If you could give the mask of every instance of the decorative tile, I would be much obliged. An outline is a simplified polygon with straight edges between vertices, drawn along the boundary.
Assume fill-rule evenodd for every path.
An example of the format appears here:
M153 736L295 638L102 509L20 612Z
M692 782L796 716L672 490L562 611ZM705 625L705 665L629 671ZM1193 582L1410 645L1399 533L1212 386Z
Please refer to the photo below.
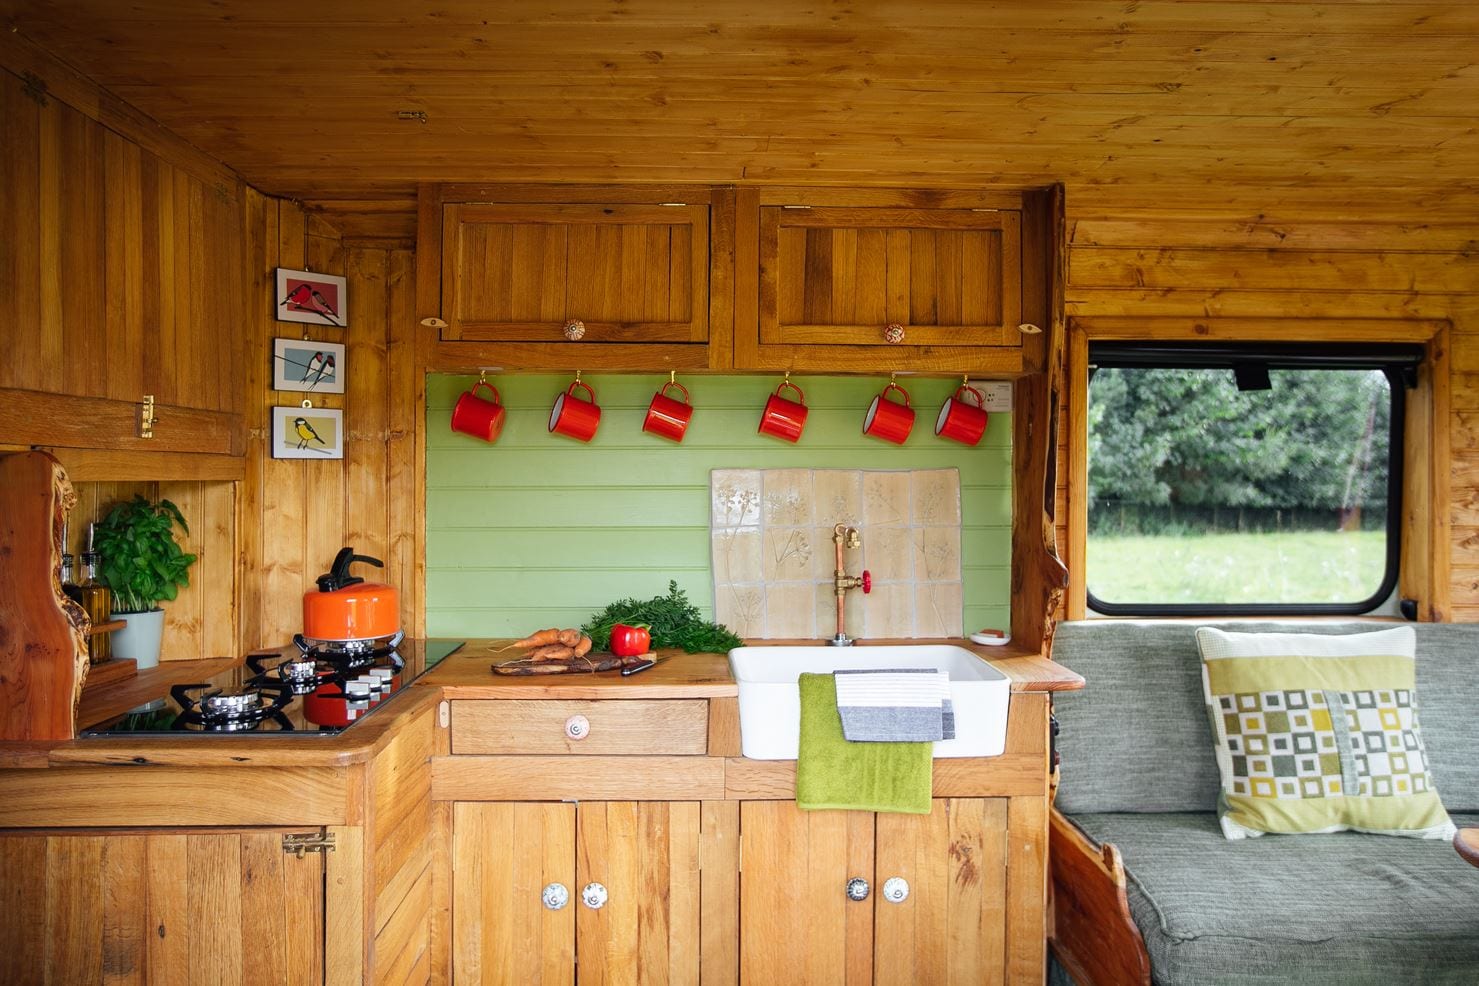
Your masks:
M731 585L720 586L716 598L716 620L743 638L762 638L765 634L765 587L761 585Z
M718 583L757 583L764 580L762 560L762 540L759 528L746 530L731 529L723 531L715 530L711 535L714 572Z
M939 470L921 470L910 473L912 517L913 523L919 525L953 525L958 527L960 523L959 474L955 469Z
M914 578L919 582L957 581L961 578L960 561L960 535L958 527L929 527L917 528L913 530L914 560Z
M864 523L869 526L884 524L907 524L910 520L909 496L910 492L910 476L909 472L867 471L862 476Z
M762 470L762 521L765 526L810 526L813 522L812 499L812 472L806 469Z
M761 470L712 470L710 476L711 504L711 527L715 530L758 526L760 522Z
M905 582L880 585L875 582L871 595L861 596L864 613L864 635L869 638L908 638L917 636L914 625L914 587L912 583Z
M865 527L861 533L863 542L864 564L876 581L901 581L914 579L916 549L913 529L901 526L880 526L876 527Z
M813 473L813 500L816 525L830 528L839 522L858 527L863 522L862 499L862 472L858 470L818 470Z
M770 584L765 588L766 608L766 636L772 638L797 638L808 639L816 637L816 617L815 590L811 584Z
M762 553L762 577L766 582L783 581L813 581L812 564L814 531L810 528L790 528L766 527L763 532Z
M914 585L915 636L929 638L963 636L962 597L961 582L920 584Z

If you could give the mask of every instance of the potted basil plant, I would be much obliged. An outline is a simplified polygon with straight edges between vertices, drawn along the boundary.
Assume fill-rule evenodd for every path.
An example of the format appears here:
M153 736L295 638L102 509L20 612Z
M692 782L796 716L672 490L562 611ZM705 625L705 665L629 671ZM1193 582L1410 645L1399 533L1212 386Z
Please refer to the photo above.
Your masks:
M158 664L165 615L158 603L175 599L180 588L189 585L188 570L198 556L183 552L173 533L175 524L188 535L188 525L176 505L167 499L153 502L138 494L130 501L116 504L96 527L94 549L101 557L101 580L112 590L112 619L126 619L127 628L113 632L112 651L115 656L134 658L141 669Z

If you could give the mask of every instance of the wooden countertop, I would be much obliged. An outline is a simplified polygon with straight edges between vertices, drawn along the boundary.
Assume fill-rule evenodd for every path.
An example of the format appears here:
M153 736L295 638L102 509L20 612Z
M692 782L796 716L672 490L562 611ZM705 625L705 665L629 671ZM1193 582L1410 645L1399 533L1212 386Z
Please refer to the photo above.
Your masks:
M724 654L708 653L687 654L673 649L659 650L660 664L646 671L625 678L616 672L525 677L494 675L490 665L515 657L514 651L497 652L507 639L474 639L419 680L417 686L441 688L447 699L616 699L707 698L736 696L737 691ZM1082 676L1034 652L1008 644L998 647L981 646L962 639L883 639L859 642L858 646L938 644L961 646L980 656L1010 679L1013 692L1077 690L1085 686ZM814 645L815 640L767 640L754 645Z

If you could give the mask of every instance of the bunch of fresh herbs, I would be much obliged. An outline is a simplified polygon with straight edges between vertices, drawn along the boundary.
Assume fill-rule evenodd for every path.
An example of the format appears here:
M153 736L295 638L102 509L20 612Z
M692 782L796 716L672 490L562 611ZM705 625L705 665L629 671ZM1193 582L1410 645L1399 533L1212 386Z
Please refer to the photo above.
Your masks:
M614 602L588 620L581 629L592 638L594 650L609 649L612 628L618 623L630 625L644 624L650 627L652 648L680 648L689 653L704 652L722 653L743 645L743 640L722 625L705 620L697 607L691 603L675 581L670 581L668 594L647 600L627 599Z
M130 501L119 503L96 526L94 547L102 558L102 579L113 591L113 611L121 613L142 613L157 607L160 601L175 600L179 588L189 585L188 569L197 559L196 555L183 552L175 538L173 528L175 524L188 534L186 521L174 503L166 499L152 503L139 494Z

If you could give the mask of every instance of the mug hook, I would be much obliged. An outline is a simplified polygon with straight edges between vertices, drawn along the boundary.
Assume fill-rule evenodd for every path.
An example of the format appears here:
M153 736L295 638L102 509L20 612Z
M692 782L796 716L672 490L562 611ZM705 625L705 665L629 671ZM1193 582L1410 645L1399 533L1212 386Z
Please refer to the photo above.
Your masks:
M487 370L480 370L478 381L479 384L487 384Z
M670 370L670 384L676 383L676 370Z
M786 385L790 383L791 370L786 370L784 374L783 385Z
M306 409L310 409L314 406L311 399L306 398L301 401L301 407Z
M581 383L581 370L577 369L575 372L575 383Z

